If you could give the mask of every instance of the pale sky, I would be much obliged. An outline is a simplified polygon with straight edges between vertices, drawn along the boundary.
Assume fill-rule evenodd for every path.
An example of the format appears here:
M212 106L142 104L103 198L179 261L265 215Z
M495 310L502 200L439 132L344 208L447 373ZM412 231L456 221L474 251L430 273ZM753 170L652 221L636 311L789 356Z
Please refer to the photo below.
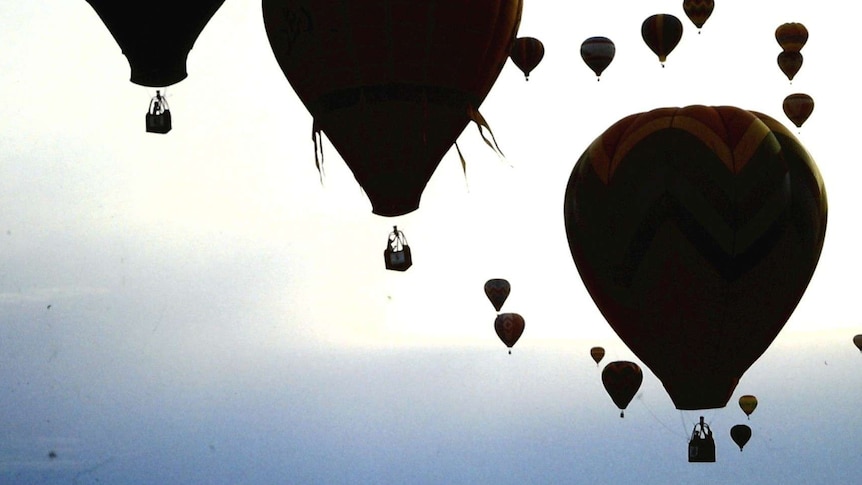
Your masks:
M862 446L853 432L862 426L862 356L850 340L862 330L855 309L861 238L858 221L860 167L854 161L857 69L849 56L855 33L852 15L800 0L719 1L699 36L677 1L570 2L526 0L519 35L542 39L546 56L527 81L510 61L481 108L506 158L489 149L471 124L457 141L467 161L466 179L454 149L443 158L415 212L398 218L377 217L352 175L326 140L323 184L315 167L310 116L286 82L266 39L259 0L228 0L209 22L188 57L189 78L167 89L174 127L167 136L144 133L144 113L154 90L131 84L127 60L85 0L0 1L0 83L6 99L0 124L0 463L0 483L658 483L850 483L862 473ZM830 208L826 242L816 273L798 308L769 350L748 370L727 407L705 413L718 437L717 464L687 464L686 442L698 412L679 412L645 365L643 387L622 418L605 392L588 348L603 344L610 360L637 360L605 322L585 290L569 252L563 224L563 193L574 163L591 141L618 119L637 111L692 104L731 105L766 113L791 127L819 165ZM510 356L493 331L494 311L481 289L488 278L508 278L513 290L503 309L524 315L527 329ZM685 34L663 68L640 38L640 22L653 13L672 13L683 21ZM777 67L776 26L801 21L810 31L802 68L791 85ZM618 54L599 82L579 57L580 42L598 34L614 40ZM384 270L382 252L393 223L405 231L415 263L405 274ZM817 107L802 129L795 129L782 112L781 101L795 91L812 95ZM727 435L731 425L749 423L754 436L741 454ZM748 421L735 402L741 394L756 394L761 404Z

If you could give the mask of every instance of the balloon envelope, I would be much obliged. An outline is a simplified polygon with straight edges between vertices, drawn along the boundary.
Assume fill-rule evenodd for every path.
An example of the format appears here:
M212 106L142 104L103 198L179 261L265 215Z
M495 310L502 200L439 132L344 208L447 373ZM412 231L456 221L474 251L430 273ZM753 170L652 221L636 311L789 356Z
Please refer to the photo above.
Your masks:
M532 37L520 37L515 39L510 52L510 57L515 65L524 73L526 79L528 79L531 72L541 61L544 55L544 47L541 41Z
M581 56L586 64L597 76L601 76L602 72L607 68L612 61L615 55L615 45L608 37L590 37L583 42L580 50Z
M814 106L814 101L809 95L802 93L796 93L787 96L783 102L783 109L786 115L797 127L801 127L813 112Z
M647 45L658 57L660 62L664 63L667 57L678 44L681 39L683 28L682 24L678 18L669 14L658 14L648 17L642 24L642 38Z
M591 356L596 363L598 365L603 358L605 354L605 348L597 346L591 348L590 353Z
M496 333L502 342L509 348L511 354L511 349L520 338L525 328L525 321L522 316L516 313L504 313L497 316L494 324Z
M683 9L688 18L700 29L711 15L714 9L714 0L683 0Z
M606 390L614 402L621 411L624 410L634 397L642 384L643 376L641 368L635 362L623 361L615 361L606 365L602 372L602 382Z
M803 55L797 51L782 51L777 58L777 62L781 71L787 76L788 80L792 81L801 68L803 63Z
M204 27L225 0L187 0L183 1L167 0L87 0L109 30L129 62L131 69L131 82L144 86L159 87L172 85L187 77L186 63L188 54Z
M758 402L756 397L752 395L744 395L740 397L738 402L740 407L747 416L751 415L757 406Z
M484 292L494 307L496 311L500 311L510 292L511 287L508 281L504 279L489 279L484 286Z
M860 334L853 337L853 342L856 347L861 351L862 351L862 334Z
M740 451L742 451L744 446L751 438L752 432L749 426L743 424L739 424L733 426L730 431L730 435L733 440L739 447Z
M522 0L475 0L466 4L461 0L417 1L365 0L262 0L263 20L272 50L289 83L313 117L315 129L326 134L369 198L375 215L398 216L417 209L424 188L442 158L471 119L477 119L476 111L490 90L508 58L520 21Z
M664 108L629 116L614 124L589 146L573 169L565 194L564 213L569 246L580 276L600 311L621 339L661 381L678 409L701 409L725 407L740 377L771 343L794 310L814 272L824 241L827 211L825 190L814 161L785 126L765 115L732 107L691 106L684 108Z
M790 22L779 25L775 32L775 37L782 50L786 51L797 52L801 50L808 40L808 33L807 29L803 24L796 22Z

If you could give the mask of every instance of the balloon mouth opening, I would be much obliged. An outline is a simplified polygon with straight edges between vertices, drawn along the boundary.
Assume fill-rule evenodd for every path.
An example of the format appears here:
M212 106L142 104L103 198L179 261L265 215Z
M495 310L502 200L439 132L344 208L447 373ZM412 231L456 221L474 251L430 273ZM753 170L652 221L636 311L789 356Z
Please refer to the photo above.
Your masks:
M188 75L185 57L175 59L163 58L150 59L142 56L141 57L127 55L131 70L130 81L135 84L143 86L155 88L169 86L177 83L185 79Z
M721 408L726 406L739 381L739 377L727 376L704 376L691 378L662 381L665 388L677 409L682 410L695 410Z

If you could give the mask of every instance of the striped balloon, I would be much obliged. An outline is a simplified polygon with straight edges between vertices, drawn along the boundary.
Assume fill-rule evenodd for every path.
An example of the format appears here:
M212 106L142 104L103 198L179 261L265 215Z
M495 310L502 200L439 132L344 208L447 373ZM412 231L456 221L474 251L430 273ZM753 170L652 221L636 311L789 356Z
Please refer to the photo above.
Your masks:
M565 194L565 225L571 251L579 273L598 308L622 340L661 381L678 409L705 409L725 406L741 376L765 351L795 309L814 272L823 245L827 215L825 188L812 158L788 129L769 116L732 107L691 106L683 108L664 108L629 116L614 124L590 145L573 169Z
M683 9L687 16L694 24L699 30L711 15L714 9L714 0L683 0Z
M799 52L807 42L809 36L807 29L803 24L796 22L783 23L776 29L775 34L776 40L784 51L793 52Z
M782 72L787 76L788 80L792 81L795 76L801 68L803 63L803 55L797 51L782 51L777 58L778 65Z
M614 44L608 37L591 37L587 39L582 43L580 51L582 58L587 65L599 77L612 61L616 51Z
M490 279L484 284L484 291L487 297L494 307L496 311L500 311L504 303L508 297L511 289L510 284L507 280L498 278Z
M510 53L510 57L515 65L524 73L526 80L529 80L529 76L533 69L535 69L541 61L544 55L544 47L541 41L535 38L529 37L521 37L514 40Z
M813 98L807 94L801 93L795 93L787 96L783 102L783 109L786 115L797 127L801 127L813 112L814 106Z
M682 24L678 18L669 14L658 14L648 17L642 24L642 36L644 41L651 50L658 56L659 60L663 64L666 60L666 58L678 44L681 39L683 28Z

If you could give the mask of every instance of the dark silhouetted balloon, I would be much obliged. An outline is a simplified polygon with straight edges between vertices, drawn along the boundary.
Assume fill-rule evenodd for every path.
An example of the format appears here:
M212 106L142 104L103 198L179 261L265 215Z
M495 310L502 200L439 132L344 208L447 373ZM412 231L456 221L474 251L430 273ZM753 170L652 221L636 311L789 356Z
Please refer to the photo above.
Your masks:
M494 307L496 311L500 311L510 292L510 283L504 279L489 279L484 285L484 291L487 297Z
M792 52L797 52L801 50L808 40L808 33L807 29L803 24L795 22L790 22L779 25L775 32L775 37L782 50Z
M129 62L131 69L131 82L144 86L155 87L169 86L181 81L187 77L186 61L189 53L202 30L225 0L187 0L183 1L165 0L87 0L109 30Z
M705 409L725 406L741 376L768 348L794 310L813 275L823 245L827 218L826 192L815 163L793 134L777 121L765 115L732 107L691 106L684 108L663 108L629 116L612 125L588 147L573 169L565 194L564 217L570 249L582 280L600 311L621 339L660 380L678 409Z
M698 29L702 28L704 24L711 15L714 9L714 0L683 0L683 8L686 15L694 24Z
M465 4L462 0L418 1L362 0L262 0L264 24L273 53L288 81L312 116L314 133L324 132L339 153L370 200L374 214L386 216L404 215L418 208L422 192L439 163L471 119L482 120L477 110L490 90L508 58L521 17L522 0L476 0Z
M743 424L739 424L733 426L730 431L730 435L732 439L737 445L742 452L744 446L750 439L752 435L752 432L749 426Z
M666 58L678 44L681 39L683 28L682 24L678 18L669 14L658 14L648 17L642 24L642 36L644 41L647 45L658 57L663 66Z
M603 358L605 354L605 348L597 346L590 349L590 354L593 360L596 362L597 366Z
M782 51L777 58L777 62L781 71L787 76L788 80L792 81L801 68L803 63L803 55L797 51Z
M861 351L862 351L862 334L858 334L860 335L855 335L853 338L853 342L856 347Z
M511 355L511 349L520 338L525 328L525 321L522 316L516 313L502 313L497 316L494 324L496 333L500 339L509 349Z
M624 418L624 411L636 394L642 384L643 378L642 370L636 363L627 361L615 361L606 365L602 372L602 382L606 390L614 402L621 411L619 416Z
M802 93L794 93L786 97L783 102L783 109L786 115L797 127L801 127L813 112L814 106L814 102L810 95Z
M521 37L515 39L510 52L510 56L514 64L524 73L525 79L529 79L530 72L536 68L541 61L544 55L544 47L541 41L535 38L529 37Z
M595 73L597 77L600 77L603 71L609 66L613 59L616 51L614 43L608 37L590 37L583 42L580 49L581 57L589 68Z
M744 395L739 398L738 403L743 412L749 417L753 413L757 406L758 402L756 397L752 395Z

